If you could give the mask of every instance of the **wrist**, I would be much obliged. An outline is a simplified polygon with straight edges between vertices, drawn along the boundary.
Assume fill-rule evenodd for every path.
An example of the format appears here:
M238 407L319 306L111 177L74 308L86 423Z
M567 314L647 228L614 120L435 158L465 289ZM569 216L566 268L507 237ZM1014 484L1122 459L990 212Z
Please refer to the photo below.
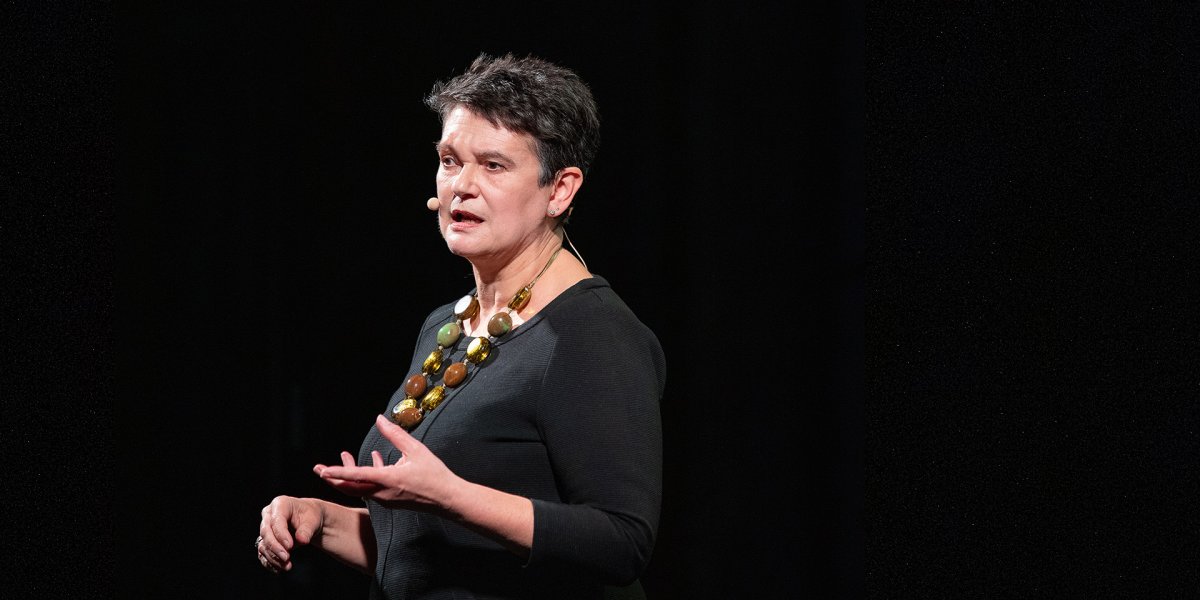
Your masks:
M448 479L446 488L442 492L440 500L437 504L441 516L461 523L466 518L472 495L477 486L455 475Z

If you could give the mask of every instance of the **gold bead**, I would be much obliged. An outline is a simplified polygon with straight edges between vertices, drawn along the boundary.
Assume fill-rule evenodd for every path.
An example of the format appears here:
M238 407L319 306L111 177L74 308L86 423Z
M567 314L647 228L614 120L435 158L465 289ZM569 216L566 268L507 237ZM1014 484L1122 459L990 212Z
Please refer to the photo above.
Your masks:
M508 304L508 307L519 313L528 303L531 295L531 290L529 286L525 286L519 291L517 293Z
M477 365L486 360L490 352L490 343L486 337L477 337L468 345L466 357L470 362Z
M421 404L423 411L428 412L433 410L443 401L445 394L445 388L441 384L431 389L426 394L422 400Z
M429 374L435 373L441 369L443 358L442 350L440 348L434 350L425 360L422 367L422 372Z

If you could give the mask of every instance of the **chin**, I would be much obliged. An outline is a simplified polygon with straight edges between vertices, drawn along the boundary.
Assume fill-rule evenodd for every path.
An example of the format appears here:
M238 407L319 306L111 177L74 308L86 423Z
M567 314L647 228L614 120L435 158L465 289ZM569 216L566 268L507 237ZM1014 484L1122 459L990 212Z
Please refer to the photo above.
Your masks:
M459 235L449 234L444 237L447 248L451 254L463 257L469 257L472 253L472 249Z

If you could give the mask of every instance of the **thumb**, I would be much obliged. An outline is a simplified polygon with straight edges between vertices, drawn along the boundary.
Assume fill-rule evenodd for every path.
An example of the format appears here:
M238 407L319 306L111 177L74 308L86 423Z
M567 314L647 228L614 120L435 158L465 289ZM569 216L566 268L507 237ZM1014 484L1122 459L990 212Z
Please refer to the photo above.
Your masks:
M297 542L302 545L306 545L310 544L314 535L313 529L308 526L298 526L295 532L294 537Z
M311 543L323 521L323 510L315 501L311 503L302 504L293 512L291 520L294 527L293 537L298 544L307 545Z

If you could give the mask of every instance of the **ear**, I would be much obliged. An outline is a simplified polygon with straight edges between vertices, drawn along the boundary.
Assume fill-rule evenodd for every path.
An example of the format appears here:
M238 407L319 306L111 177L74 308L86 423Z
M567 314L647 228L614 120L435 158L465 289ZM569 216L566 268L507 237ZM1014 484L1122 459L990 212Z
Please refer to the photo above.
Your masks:
M566 167L559 171L551 185L552 189L548 202L547 211L554 211L554 215L561 215L565 213L573 200L574 196L582 185L583 181L583 172L577 167Z

